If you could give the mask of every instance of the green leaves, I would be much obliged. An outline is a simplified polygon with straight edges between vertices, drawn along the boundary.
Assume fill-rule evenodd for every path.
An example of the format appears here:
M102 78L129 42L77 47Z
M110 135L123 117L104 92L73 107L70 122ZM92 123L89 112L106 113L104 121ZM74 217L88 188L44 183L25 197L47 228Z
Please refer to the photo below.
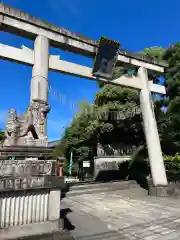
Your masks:
M109 123L105 123L101 125L100 132L101 134L108 133L114 130L114 128L113 124Z
M164 152L168 154L172 154L172 155L178 152L180 147L180 42L177 42L176 44L170 45L164 54L164 59L168 62L169 66L165 78L165 84L167 88L167 93L168 97L166 100L167 109L166 113L163 118L163 126L161 131L162 139L162 147Z
M168 62L169 66L169 68L168 68L165 80L165 83L167 87L167 92L169 97L169 101L178 96L180 96L180 42L178 42L172 45L165 51L164 58Z
M137 90L133 90L128 88L124 88L119 86L115 86L110 84L109 85L105 85L99 92L97 92L94 102L98 107L103 105L109 102L110 101L115 101L124 103L128 101L134 102L138 104L139 103L139 99L138 92Z
M152 60L158 61L162 61L164 57L165 51L166 50L162 47L154 46L155 47L147 48L146 48L141 52L139 54L148 58Z
M6 140L5 139L4 131L0 129L0 141Z

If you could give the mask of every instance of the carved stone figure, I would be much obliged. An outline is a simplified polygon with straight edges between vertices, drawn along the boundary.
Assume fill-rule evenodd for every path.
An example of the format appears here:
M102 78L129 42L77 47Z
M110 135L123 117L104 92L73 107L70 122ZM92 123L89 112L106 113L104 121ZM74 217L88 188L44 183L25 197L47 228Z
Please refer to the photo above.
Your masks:
M104 156L105 154L103 147L99 142L97 145L97 156Z
M32 105L30 105L27 110L25 114L24 115L24 120L21 124L21 126L20 131L18 136L21 137L27 136L27 135L30 131L34 139L38 139L38 136L36 132L33 120L33 112L32 112L33 110Z
M8 113L8 117L6 123L5 136L6 138L3 145L5 146L24 145L34 145L36 146L40 144L40 145L47 144L46 127L46 120L47 114L50 110L50 106L46 103L41 101L33 101L29 106L23 116L19 117L17 115L16 111L12 108Z
M16 111L14 109L10 109L8 113L8 115L6 123L6 128L4 133L6 138L5 143L9 143L6 145L16 145L16 144L18 138L18 134L20 127L20 126L17 115Z
M44 138L46 133L46 124L47 114L50 110L50 105L45 102L41 101L35 101L31 103L33 115L34 116L33 121L33 123L35 127L37 133L39 137L40 138Z

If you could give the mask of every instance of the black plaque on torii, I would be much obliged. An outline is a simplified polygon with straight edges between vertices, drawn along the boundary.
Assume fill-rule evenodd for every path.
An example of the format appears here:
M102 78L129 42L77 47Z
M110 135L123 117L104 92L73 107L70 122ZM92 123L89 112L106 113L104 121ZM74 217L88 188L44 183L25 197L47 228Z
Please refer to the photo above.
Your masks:
M108 79L112 79L113 71L113 69L116 63L117 59L118 52L120 45L121 44L117 42L104 37L101 37L99 44L99 45L95 59L92 74L97 77L100 77Z

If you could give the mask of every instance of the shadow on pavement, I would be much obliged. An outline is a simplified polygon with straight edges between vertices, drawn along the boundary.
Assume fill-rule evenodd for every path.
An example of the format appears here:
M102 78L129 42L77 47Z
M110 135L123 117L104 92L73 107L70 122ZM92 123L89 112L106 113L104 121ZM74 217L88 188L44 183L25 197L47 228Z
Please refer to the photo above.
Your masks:
M65 187L62 189L61 194L61 200L66 197L66 193L70 190L69 184L65 183Z
M75 229L75 226L71 224L70 220L67 218L67 214L72 212L73 211L69 208L64 208L66 209L61 209L60 214L60 216L63 221L64 226L63 229L69 231L71 231Z

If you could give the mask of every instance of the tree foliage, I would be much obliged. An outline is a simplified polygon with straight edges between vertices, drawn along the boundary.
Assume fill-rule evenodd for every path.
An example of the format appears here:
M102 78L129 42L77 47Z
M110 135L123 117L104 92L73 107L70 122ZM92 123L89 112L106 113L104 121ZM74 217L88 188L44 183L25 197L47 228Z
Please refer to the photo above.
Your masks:
M164 55L164 59L167 60L167 61L169 65L165 79L165 83L167 87L167 93L169 101L168 104L170 105L168 106L170 109L171 105L170 102L174 105L173 101L172 103L171 101L177 99L179 102L180 92L180 42L178 42L174 44L169 46Z
M4 132L1 128L0 130L0 141L3 141L5 138Z
M84 158L88 158L92 151L96 141L96 135L94 129L96 130L92 123L94 119L93 111L94 107L94 106L84 102L79 105L79 112L77 113L72 121L71 125L65 129L63 136L59 145L55 150L56 154L61 153L61 155L63 151L63 155L67 158L69 158L71 152L73 151L73 155L74 159L75 160L80 162L84 155Z
M132 145L137 145L139 140L139 135L141 131L141 122L139 104L139 99L137 90L132 90L118 86L110 85L105 85L96 95L94 103L97 107L99 114L100 131L99 138L100 143L105 144L122 143L126 143Z
M167 90L167 95L166 102L167 110L163 120L163 137L162 141L163 151L168 154L174 154L178 152L180 148L180 42L178 42L174 44L169 46L164 55L164 59L168 62L169 66L165 78L165 83Z

